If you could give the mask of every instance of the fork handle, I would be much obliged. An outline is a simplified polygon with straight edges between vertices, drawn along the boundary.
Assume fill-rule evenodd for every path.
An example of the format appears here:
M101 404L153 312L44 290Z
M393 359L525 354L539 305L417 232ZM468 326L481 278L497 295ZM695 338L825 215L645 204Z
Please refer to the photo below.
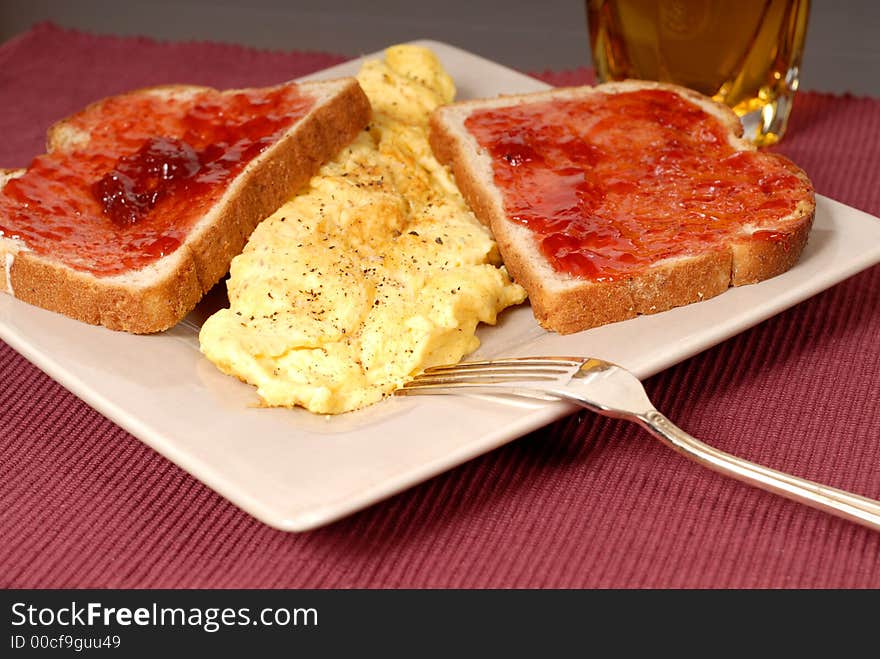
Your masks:
M759 488L766 490L876 530L880 531L880 502L858 495L823 485L759 465L718 450L689 435L658 411L652 410L637 417L639 423L666 444L681 454L716 471Z

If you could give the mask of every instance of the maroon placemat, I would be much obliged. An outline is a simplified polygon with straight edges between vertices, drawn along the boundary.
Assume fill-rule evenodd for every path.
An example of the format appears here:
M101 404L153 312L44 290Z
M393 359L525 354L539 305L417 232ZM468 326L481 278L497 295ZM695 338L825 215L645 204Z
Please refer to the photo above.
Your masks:
M584 413L565 419L352 517L313 532L295 535L275 531L245 514L74 397L5 345L0 343L0 587L880 587L880 534L722 478L676 455L633 426ZM646 382L655 404L696 435L723 449L784 470L880 499L880 268L875 267ZM170 81L232 86L275 83L343 60L328 54L265 52L207 43L165 44L149 40L89 36L42 24L0 47L0 165L22 166L41 148L45 127L93 99L125 89ZM790 133L779 148L808 170L819 192L880 215L880 101L803 92L797 98ZM588 70L540 74L555 85L587 82Z

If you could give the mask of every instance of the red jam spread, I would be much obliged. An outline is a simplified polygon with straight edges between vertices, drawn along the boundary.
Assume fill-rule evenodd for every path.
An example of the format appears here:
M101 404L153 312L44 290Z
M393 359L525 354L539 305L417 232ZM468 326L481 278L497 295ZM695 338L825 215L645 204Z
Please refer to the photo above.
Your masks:
M103 277L139 269L174 251L184 242L190 229L222 195L229 184L254 157L273 144L289 127L307 113L315 100L302 95L294 84L275 88L220 92L211 89L173 96L140 92L111 98L87 109L69 120L71 127L89 134L91 139L72 152L37 156L23 175L9 181L0 193L0 230L5 237L18 237L35 253L49 254L74 268Z
M717 119L674 93L661 89L612 94L599 93L577 99L556 100L474 112L466 121L467 129L492 156L495 185L501 190L508 217L533 231L542 251L556 271L599 281L611 281L663 259L705 250L740 232L749 224L756 239L779 240L780 234L760 227L778 228L778 220L794 211L799 201L812 194L809 186L785 158L762 152L737 152L729 145L725 128Z

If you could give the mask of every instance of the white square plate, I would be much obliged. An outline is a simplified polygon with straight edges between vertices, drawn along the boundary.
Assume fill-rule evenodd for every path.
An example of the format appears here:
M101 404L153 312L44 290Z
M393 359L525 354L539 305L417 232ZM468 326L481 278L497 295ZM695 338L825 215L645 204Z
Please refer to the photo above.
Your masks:
M300 531L322 525L391 495L546 424L571 411L565 404L509 405L478 398L454 397L392 398L367 409L338 417L322 417L297 409L256 409L254 389L222 374L200 354L197 334L201 321L216 307L218 295L212 294L181 324L159 335L135 336L83 324L0 294L0 337L50 376L138 438L265 523L283 530ZM592 355L621 364L643 379L722 341L880 261L880 219L819 196L812 235L799 263L787 273L759 284L734 289L700 303L567 336L545 333L536 323L527 305L504 313L499 326L481 328L479 357L538 354ZM460 99L543 90L548 85L444 43L420 41L434 50L457 83ZM326 78L357 74L359 59L308 77Z

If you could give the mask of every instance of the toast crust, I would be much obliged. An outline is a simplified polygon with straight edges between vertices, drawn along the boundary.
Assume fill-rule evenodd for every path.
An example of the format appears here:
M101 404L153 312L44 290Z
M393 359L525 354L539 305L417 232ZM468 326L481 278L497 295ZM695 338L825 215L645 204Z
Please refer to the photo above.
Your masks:
M655 313L716 296L733 286L755 283L783 273L796 263L807 241L814 217L815 207L811 183L804 172L780 156L790 170L806 183L810 192L790 216L781 220L772 240L746 235L698 254L679 257L656 263L628 276L603 282L581 279L554 271L536 248L531 230L507 219L500 191L494 187L491 161L464 127L464 121L472 110L507 106L524 101L537 102L600 92L612 93L645 89L664 89L674 92L698 105L718 119L727 130L729 143L738 151L754 151L756 147L742 138L742 125L732 110L691 90L669 84L640 81L623 81L591 87L559 88L544 92L457 103L439 108L431 118L430 142L437 159L450 167L459 188L479 219L492 230L507 268L513 279L526 288L536 318L544 329L567 334L645 314Z
M371 112L369 102L357 82L352 78L324 83L301 83L303 91L331 84L339 87L326 102L320 102L276 143L247 165L231 184L215 207L194 226L186 241L173 253L134 273L108 277L97 277L27 250L27 246L9 237L0 237L0 258L6 265L0 276L0 287L18 299L85 322L134 333L151 333L164 330L178 323L225 274L233 257L240 253L257 224L281 205L318 170L321 164L331 158L367 125ZM70 148L80 138L69 126L69 117L48 130L48 150ZM184 93L205 88L177 86L150 88L161 92ZM18 171L0 173L0 188Z

